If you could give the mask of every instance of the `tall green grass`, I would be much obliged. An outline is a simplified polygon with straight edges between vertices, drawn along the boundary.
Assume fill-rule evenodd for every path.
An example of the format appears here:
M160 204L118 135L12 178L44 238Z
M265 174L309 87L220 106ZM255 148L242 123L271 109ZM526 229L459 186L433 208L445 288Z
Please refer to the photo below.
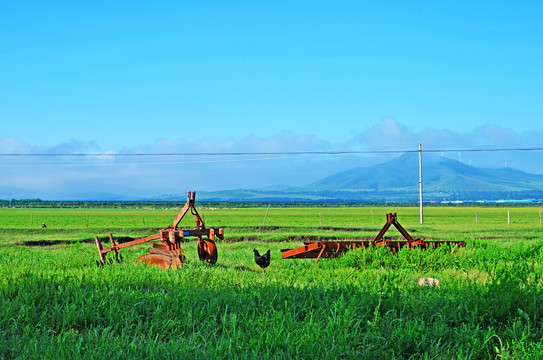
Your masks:
M85 358L135 359L326 358L367 359L534 359L543 357L543 285L542 281L543 239L537 208L519 209L515 222L507 224L507 210L502 209L442 208L428 209L425 224L418 224L418 208L374 209L375 225L367 208L309 209L271 209L262 228L265 209L203 210L209 226L225 226L226 240L218 242L219 260L216 266L206 266L198 261L195 241L183 244L188 261L182 269L165 271L138 263L136 258L146 251L149 244L123 249L124 263L98 268L94 265L97 255L95 244L77 241L114 231L114 236L144 236L170 224L177 211L157 211L152 215L135 211L114 210L96 213L94 226L86 228L86 215L78 211L43 210L48 229L28 229L29 212L0 211L0 359ZM333 236L347 239L374 235L384 222L384 212L398 212L398 220L416 236L467 240L467 248L445 247L423 251L402 249L396 256L383 248L354 250L334 260L281 259L280 249L300 246L302 242L290 240L295 235ZM272 251L272 265L264 271L253 263L252 248ZM45 241L49 240L73 241L71 245L25 246L23 241ZM419 277L439 278L440 288L417 286ZM229 242L228 237L256 240ZM479 223L475 224L475 210L479 211ZM35 220L43 214L32 210ZM140 224L141 216L145 216L146 225Z

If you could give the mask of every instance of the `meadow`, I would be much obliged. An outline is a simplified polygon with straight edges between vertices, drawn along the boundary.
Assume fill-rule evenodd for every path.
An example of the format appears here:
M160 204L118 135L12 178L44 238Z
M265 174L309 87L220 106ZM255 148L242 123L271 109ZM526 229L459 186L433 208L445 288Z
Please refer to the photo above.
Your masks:
M108 358L113 359L296 359L543 359L543 227L540 207L467 207L436 206L425 208L424 224L419 223L419 207L286 207L228 208L198 207L208 226L224 227L226 239L217 241L219 256L216 266L207 266L198 260L195 240L183 245L187 260L184 268L165 270L137 262L137 257L147 251L148 243L121 250L125 261L98 268L95 263L98 258L94 236L136 238L150 235L172 223L180 208L156 209L149 207L138 209L0 209L0 359ZM466 240L466 248L447 247L425 250L403 250L394 255L385 248L354 250L337 259L281 259L281 249L300 247L303 240L352 240L375 237L385 222L385 213L397 212L399 221L413 236L434 240ZM253 248L272 251L271 266L263 271L253 261ZM416 284L420 277L439 278L440 287L422 287ZM186 217L179 227L193 228L193 217ZM394 228L387 235L399 236Z

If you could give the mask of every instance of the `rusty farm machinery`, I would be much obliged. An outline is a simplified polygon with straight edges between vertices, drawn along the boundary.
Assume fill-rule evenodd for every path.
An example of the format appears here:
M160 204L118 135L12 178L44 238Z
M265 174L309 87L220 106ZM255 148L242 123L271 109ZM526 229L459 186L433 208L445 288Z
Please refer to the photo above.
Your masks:
M466 247L465 241L427 241L423 239L415 239L398 222L396 213L390 213L386 215L387 221L381 230L375 238L371 240L343 241L305 241L303 246L295 249L285 249L281 250L283 259L290 258L316 258L316 264L322 257L327 258L336 257L345 253L345 252L359 248L377 247L386 246L390 248L395 255L401 249L405 247L410 249L413 248L427 249L430 247L435 248L441 245L455 245L459 247ZM393 240L389 238L384 238L385 234L391 226L395 227L405 239L401 240Z
M113 253L114 259L109 258L110 263L114 261L118 262L122 261L122 257L119 252L121 249L151 241L160 240L159 242L155 242L146 254L140 256L138 260L145 263L158 265L164 269L181 267L185 260L185 256L180 244L186 242L191 237L198 237L198 251L199 259L207 264L212 264L216 263L218 254L215 242L215 237L223 239L224 233L222 228L206 228L204 221L196 209L195 204L195 191L189 191L186 203L177 216L171 225L167 228L159 230L158 234L145 237L124 243L119 243L114 240L111 234L109 236L111 247L104 247L96 236L95 241L99 251L100 259L96 264L102 267L106 262L106 257L109 252ZM196 225L193 229L185 230L179 229L178 225L188 212L194 216Z
M148 253L140 256L138 260L145 263L158 265L164 269L181 267L185 260L185 256L180 245L192 237L198 237L198 253L199 259L207 264L214 264L217 260L217 249L214 238L224 239L224 232L222 228L206 228L204 221L196 209L195 204L195 191L189 191L186 203L173 222L168 228L162 229L157 234L119 244L110 233L109 238L112 247L104 247L96 236L95 240L100 258L96 265L103 266L106 262L106 257L109 252L113 252L113 258L108 259L110 263L123 261L119 252L121 249L151 241L158 240L148 249ZM442 245L465 247L466 241L433 240L429 241L421 238L413 238L398 221L396 213L388 213L386 223L375 238L366 240L329 240L305 241L303 246L293 249L281 249L283 259L292 258L315 258L317 263L322 258L333 258L355 249L386 246L395 254L403 248L417 248L421 249L436 248ZM178 229L178 225L189 211L195 218L196 225L194 229L185 230ZM389 230L391 226L395 227L403 237L403 239L393 239L384 237L385 233Z

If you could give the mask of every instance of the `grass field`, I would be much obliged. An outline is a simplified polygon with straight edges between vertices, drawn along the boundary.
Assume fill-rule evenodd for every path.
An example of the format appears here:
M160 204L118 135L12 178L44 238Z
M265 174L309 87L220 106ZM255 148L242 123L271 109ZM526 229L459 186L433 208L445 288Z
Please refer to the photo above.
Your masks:
M124 263L98 268L94 236L139 237L150 235L171 223L180 209L0 209L0 359L84 358L139 359L323 358L328 359L543 359L543 229L539 207L426 207L424 224L419 224L419 207L388 207L264 208L201 208L207 225L225 228L225 240L218 241L219 259L215 267L199 263L195 241L183 245L188 260L184 268L166 271L139 263L136 258L147 251L148 244L123 249ZM385 213L398 212L398 220L413 236L431 239L466 240L466 249L442 247L435 250L401 250L396 256L382 248L351 251L342 257L332 260L281 259L280 249L299 247L304 239L357 239L374 237L385 222ZM272 250L271 266L264 271L253 263L252 249ZM421 287L416 284L420 276L440 279L440 288ZM186 218L180 227L193 228L193 218Z

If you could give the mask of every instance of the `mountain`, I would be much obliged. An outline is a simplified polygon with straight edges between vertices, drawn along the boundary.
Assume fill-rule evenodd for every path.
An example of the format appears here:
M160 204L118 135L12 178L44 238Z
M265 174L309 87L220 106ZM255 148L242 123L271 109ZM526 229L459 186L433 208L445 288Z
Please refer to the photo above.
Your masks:
M424 190L429 191L531 191L543 191L543 175L536 175L509 168L497 169L476 168L465 164L459 161L430 154L424 156L422 164ZM418 154L405 154L388 162L368 167L359 167L334 174L309 185L303 188L315 190L333 189L354 190L368 190L379 191L384 190L405 191L418 190L419 182L419 165Z
M207 192L198 189L198 201L264 202L419 202L419 163L418 152L405 154L385 163L366 167L354 167L345 171L338 172L304 186L273 186L257 189L242 189ZM473 167L459 161L431 154L423 154L422 164L424 201L445 201L516 200L531 201L543 199L543 175L530 174L510 168L493 169ZM93 191L84 187L78 188L73 186L69 188L63 187L45 193L23 189L0 187L0 199L16 199L41 198L59 200L114 201L176 201L183 200L187 194L165 194L161 196L140 196L141 190L124 188L122 194Z
M367 167L356 167L349 170L336 173L310 184L304 186L270 190L237 190L208 193L203 193L200 199L220 201L261 201L266 202L291 201L340 202L419 202L419 162L417 153L409 153L384 163ZM473 167L459 161L427 153L423 158L422 166L423 174L423 191L425 201L521 200L543 199L543 175L530 174L510 168L495 169Z

